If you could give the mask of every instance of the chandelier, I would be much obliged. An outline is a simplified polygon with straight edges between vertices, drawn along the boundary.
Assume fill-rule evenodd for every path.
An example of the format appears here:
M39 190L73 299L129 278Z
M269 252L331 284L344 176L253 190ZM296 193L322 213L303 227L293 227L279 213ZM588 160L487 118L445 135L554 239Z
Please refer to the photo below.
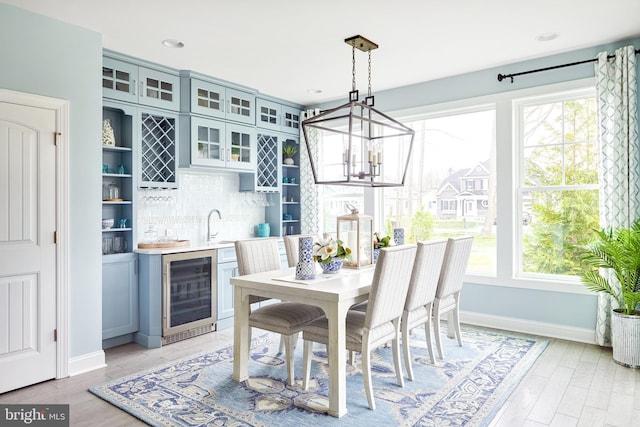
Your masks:
M371 51L378 48L377 44L359 35L344 39L352 48L352 89L349 93L347 103L335 108L326 110L315 116L306 119L301 123L315 184L325 184L376 187L396 187L404 185L415 131L374 108L374 97L371 92ZM361 101L356 86L355 57L357 49L368 54L368 95Z

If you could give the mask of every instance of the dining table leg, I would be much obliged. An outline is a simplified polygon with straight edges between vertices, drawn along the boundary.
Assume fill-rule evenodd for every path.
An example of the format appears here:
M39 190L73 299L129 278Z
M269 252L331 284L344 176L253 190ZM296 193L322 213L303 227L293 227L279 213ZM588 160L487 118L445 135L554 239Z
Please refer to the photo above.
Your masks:
M329 377L329 407L328 414L335 417L341 417L347 414L346 397L346 331L345 327L346 315L349 308L349 304L341 304L339 303L325 308L325 312L328 320L328 349Z
M250 311L249 296L245 294L243 288L239 287L235 287L234 292L234 338L233 361L233 373L232 378L238 382L243 381L248 379L249 337L249 325L248 323Z

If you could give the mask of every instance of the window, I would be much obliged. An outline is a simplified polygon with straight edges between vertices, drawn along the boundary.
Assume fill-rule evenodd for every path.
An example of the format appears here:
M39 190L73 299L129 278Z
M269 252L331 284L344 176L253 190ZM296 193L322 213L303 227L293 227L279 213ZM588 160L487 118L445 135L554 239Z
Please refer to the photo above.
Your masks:
M593 89L573 91L514 101L514 112L517 129L516 136L519 158L519 179L517 191L518 197L516 211L522 219L518 224L519 232L519 274L524 275L552 274L557 275L577 275L580 268L578 259L571 246L587 243L591 229L599 229L598 210L598 181L596 107Z
M495 112L493 105L408 118L401 118L402 122L416 131L410 165L404 187L384 189L384 214L387 234L391 235L393 228L404 227L406 242L474 234L474 244L467 272L482 275L496 275L495 170Z
M376 189L376 219L380 231L392 236L393 228L405 228L405 242L469 235L475 237L466 277L474 283L569 291L584 290L577 278L579 266L572 247L588 242L591 229L599 228L597 129L595 91L592 79L585 79L409 110L391 115L416 130L414 146L404 187ZM344 200L361 207L369 192L355 194L354 188L341 188L342 194L326 193L326 197L341 200L329 216L327 227L335 230L335 216L344 213Z

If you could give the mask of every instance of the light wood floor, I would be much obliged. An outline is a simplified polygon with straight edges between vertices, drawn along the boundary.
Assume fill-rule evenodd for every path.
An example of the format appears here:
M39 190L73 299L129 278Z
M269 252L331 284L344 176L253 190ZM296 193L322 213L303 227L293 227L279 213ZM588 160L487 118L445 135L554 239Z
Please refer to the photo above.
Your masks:
M610 349L584 344L560 340L551 340L550 344L509 398L492 422L491 427L548 426L640 426L640 371L622 367L613 362ZM135 426L144 424L126 413L96 397L86 390L91 386L201 351L212 350L231 344L233 339L232 329L227 329L169 345L158 349L147 349L135 344L129 344L107 350L105 355L108 367L69 378L46 382L0 395L0 403L57 403L70 404L70 418L72 426Z

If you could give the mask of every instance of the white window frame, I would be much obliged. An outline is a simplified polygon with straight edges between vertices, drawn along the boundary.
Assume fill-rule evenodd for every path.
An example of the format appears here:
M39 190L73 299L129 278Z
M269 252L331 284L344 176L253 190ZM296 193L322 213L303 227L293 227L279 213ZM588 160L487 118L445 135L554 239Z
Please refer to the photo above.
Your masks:
M514 130L514 145L518 146L515 151L516 157L514 164L517 178L514 182L516 192L515 211L518 218L522 218L524 214L522 195L524 188L530 189L531 187L520 186L524 181L525 172L524 167L524 148L522 142L524 138L523 134L522 123L523 110L528 106L538 105L542 102L547 103L560 102L596 96L595 86L593 85L559 91L554 91L527 97L521 97L513 100ZM550 274L526 272L522 270L523 258L522 242L523 238L523 225L522 221L515 223L516 229L514 235L520 244L516 244L515 276L519 278L547 278L573 282L580 281L577 277ZM597 182L596 184L574 185L558 185L552 187L560 191L573 190L591 190L599 188Z
M496 220L498 224L496 239L498 262L496 276L465 275L464 282L485 285L571 293L587 295L591 295L580 282L579 278L539 275L535 277L523 277L517 274L518 256L515 251L520 246L515 239L521 239L519 232L521 220L515 221L521 214L516 197L516 179L519 172L516 166L516 157L519 151L514 147L515 135L513 109L513 101L517 99L544 96L554 92L565 92L577 89L595 87L594 77L566 82L511 91L495 94L389 112L390 116L402 122L427 115L431 118L484 110L494 107L496 120L496 179L499 184L496 189ZM382 197L377 195L368 200L376 200L369 206L375 206L374 218L382 224L383 204ZM365 204L369 198L365 190Z

